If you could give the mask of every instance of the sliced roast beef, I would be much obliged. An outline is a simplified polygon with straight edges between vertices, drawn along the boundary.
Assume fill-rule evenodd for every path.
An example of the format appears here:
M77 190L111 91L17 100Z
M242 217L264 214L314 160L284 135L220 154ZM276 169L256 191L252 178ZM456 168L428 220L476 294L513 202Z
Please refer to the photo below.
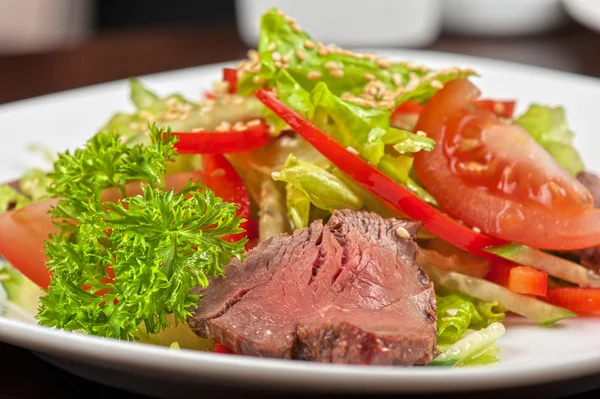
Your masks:
M600 247L593 247L571 252L567 254L583 265L597 272L600 272ZM577 179L586 187L592 196L594 201L594 205L596 208L600 207L600 176L594 173L587 171L582 171L577 175Z
M193 316L188 321L190 326L199 336L219 341L236 353L264 357L351 364L402 365L423 365L431 361L436 341L436 304L432 283L422 269L414 263L417 248L413 240L420 224L412 220L383 219L373 212L334 211L326 225L318 219L308 228L297 230L291 235L281 235L273 237L251 250L243 263L236 261L225 267L227 278L211 278L208 288L195 290L201 294L201 301Z

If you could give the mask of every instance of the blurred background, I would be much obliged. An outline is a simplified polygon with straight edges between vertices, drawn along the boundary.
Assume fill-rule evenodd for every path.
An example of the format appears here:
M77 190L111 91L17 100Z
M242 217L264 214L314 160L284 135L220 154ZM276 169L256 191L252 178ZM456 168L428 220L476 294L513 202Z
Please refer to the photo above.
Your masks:
M272 0L227 0L211 1L171 0L0 0L0 104L40 95L132 76L237 59L245 56L246 50L256 44L260 14L270 6L277 6L298 19L303 28L324 42L333 42L349 47L417 48L474 55L518 62L600 77L600 0Z

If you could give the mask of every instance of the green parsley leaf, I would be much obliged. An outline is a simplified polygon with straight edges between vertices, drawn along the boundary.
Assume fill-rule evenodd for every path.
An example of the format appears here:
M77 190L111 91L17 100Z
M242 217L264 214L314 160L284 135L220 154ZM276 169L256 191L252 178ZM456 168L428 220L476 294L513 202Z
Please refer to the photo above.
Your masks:
M234 257L242 261L246 239L230 242L223 240L224 236L243 232L239 225L243 220L237 214L237 207L215 196L213 191L192 181L179 191L164 190L165 163L176 155L173 145L176 139L168 131L163 141L163 131L153 126L149 129L153 144L148 146L138 145L132 147L123 145L119 135L99 135L92 138L82 150L60 154L52 174L53 183L49 190L55 198L62 198L52 212L54 219L69 219L74 223L57 223L63 230L46 241L45 251L52 276L50 287L42 298L37 318L40 324L67 330L74 330L93 335L131 340L139 338L139 332L154 334L185 321L200 298L190 292L195 286L207 287L209 276L224 275L223 267ZM104 189L117 188L125 195L125 184L141 180L142 194L125 198L117 203L102 201L101 194Z

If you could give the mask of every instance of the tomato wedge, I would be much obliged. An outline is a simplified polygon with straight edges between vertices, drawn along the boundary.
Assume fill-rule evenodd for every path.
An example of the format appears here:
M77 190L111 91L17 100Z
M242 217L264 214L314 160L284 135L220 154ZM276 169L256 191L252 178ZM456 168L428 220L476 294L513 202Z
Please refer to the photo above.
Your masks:
M432 152L417 152L414 157L415 170L424 187L435 197L442 209L452 216L498 239L525 244L538 249L559 250L572 250L600 245L600 210L594 208L591 194L581 183L567 172L520 126L502 122L490 111L472 105L481 93L469 80L460 78L449 82L426 104L417 124L417 129L425 132L438 143Z
M266 89L259 89L256 94L257 98L282 119L324 156L337 166L341 171L348 175L372 193L389 202L410 217L423 222L424 228L439 237L460 248L484 257L490 258L490 254L485 252L483 248L500 245L503 241L477 232L453 219L422 200L405 187L395 182L371 165L362 160L359 156L348 151L337 142L287 106Z
M52 207L58 203L57 198L34 203L19 209L0 214L0 254L27 277L42 288L46 290L50 282L50 275L45 263L47 258L43 251L45 243L51 233L57 232L49 213ZM239 208L238 213L247 220L241 225L245 229L250 217L250 202L246 188L240 177L227 160L221 155L203 155L204 171L185 172L167 175L165 181L167 189L173 188L177 191L187 184L190 179L197 180L213 190L217 196L228 202L235 203ZM116 201L122 197L117 190L109 189L104 192L102 197L103 201ZM131 183L126 190L128 196L136 195L141 193L140 183ZM232 242L244 237L245 233L226 236L222 239Z
M516 101L512 100L505 100L483 99L479 99L481 100L476 100L474 104L478 107L489 110L494 113L498 116L509 119L513 117L516 105Z
M544 300L552 304L571 310L581 316L596 316L600 315L600 289L590 288L568 287L549 288L547 294Z
M180 154L221 154L254 151L261 149L271 142L268 126L265 122L261 121L260 123L252 126L245 125L245 130L241 131L232 130L224 132L212 131L208 132L204 131L200 132L172 132L173 136L177 136L178 140L175 147Z

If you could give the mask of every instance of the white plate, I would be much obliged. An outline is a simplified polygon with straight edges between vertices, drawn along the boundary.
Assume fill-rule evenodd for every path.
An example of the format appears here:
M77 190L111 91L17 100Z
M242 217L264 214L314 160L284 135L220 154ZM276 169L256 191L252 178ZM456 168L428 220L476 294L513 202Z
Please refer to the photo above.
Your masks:
M507 334L499 340L501 362L492 366L464 369L342 366L219 355L186 351L176 352L163 348L83 336L0 318L0 340L35 351L51 361L77 374L118 387L149 393L177 396L200 391L207 383L269 387L274 389L365 392L424 393L523 388L531 385L565 381L574 378L600 374L600 319L574 319L553 328L541 328L518 318L507 321ZM27 146L32 143L41 143L57 151L80 146L116 111L130 109L127 82L120 81L0 106L0 124L4 137L0 152L0 181L14 179L31 166L46 167L37 154L28 153ZM482 77L475 80L486 96L498 98L517 98L519 113L531 102L566 106L568 121L576 134L576 143L589 167L600 171L600 159L595 152L600 146L596 120L600 101L600 80L528 66L449 54L414 51L393 52L378 51L392 58L409 59L434 67L459 66L475 68ZM142 81L162 94L178 91L192 98L199 98L212 81L220 76L220 64L143 77ZM600 387L600 378L594 378L594 386L563 383L561 392Z
M589 28L600 32L600 2L597 0L562 0L566 10L575 20Z

